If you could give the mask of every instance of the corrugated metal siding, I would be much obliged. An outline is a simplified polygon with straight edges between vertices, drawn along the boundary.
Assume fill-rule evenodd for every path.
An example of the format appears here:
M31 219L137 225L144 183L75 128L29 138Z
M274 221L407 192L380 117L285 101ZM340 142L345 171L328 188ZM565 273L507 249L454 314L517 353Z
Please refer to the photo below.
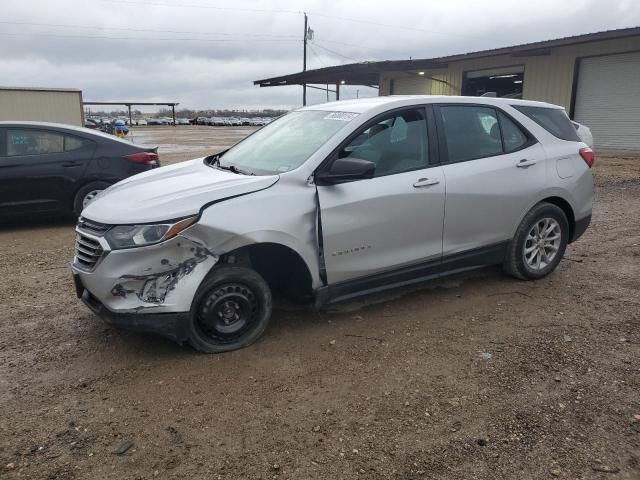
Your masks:
M0 89L0 121L40 121L61 123L79 126L83 126L82 115L81 93L77 91L47 91L4 89Z
M575 109L575 120L589 126L593 134L596 148L640 150L640 52L634 53L604 56L583 59L580 63Z
M412 94L417 94L426 95L431 94L431 81L417 75L409 75L405 74L405 75L394 80L394 94L405 94L405 92L409 92Z
M564 106L568 111L570 106L574 72L576 59L582 57L640 50L640 36L621 39L592 42L553 49L550 55L519 57L504 55L454 62L450 63L447 69L435 70L426 70L426 76L443 80L447 83L431 81L431 94L440 95L460 95L463 76L463 72L482 69L520 65L524 65L523 98L544 101ZM389 72L381 75L382 84L392 78L397 79L407 76L405 72ZM401 94L420 93L414 91L412 83L402 84L402 90L396 87L394 93Z

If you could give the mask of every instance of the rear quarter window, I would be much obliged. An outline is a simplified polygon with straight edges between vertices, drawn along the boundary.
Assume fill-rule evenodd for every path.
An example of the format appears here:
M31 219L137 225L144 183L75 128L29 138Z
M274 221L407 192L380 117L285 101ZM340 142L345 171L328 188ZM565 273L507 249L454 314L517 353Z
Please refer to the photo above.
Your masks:
M565 111L561 109L554 108L538 107L522 105L511 105L517 110L525 115L556 137L568 141L581 141L575 129Z
M78 137L67 135L64 141L64 151L66 152L78 150L85 148L91 148L95 146L95 144L93 141Z

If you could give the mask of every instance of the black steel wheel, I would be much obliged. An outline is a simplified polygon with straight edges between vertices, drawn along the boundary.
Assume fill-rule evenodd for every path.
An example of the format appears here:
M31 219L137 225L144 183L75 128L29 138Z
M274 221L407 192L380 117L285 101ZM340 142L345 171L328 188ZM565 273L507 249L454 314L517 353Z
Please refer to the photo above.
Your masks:
M241 348L249 345L259 338L266 328L270 319L272 306L271 293L267 284L261 276L249 268L229 266L222 266L214 269L210 275L204 280L197 293L193 303L190 333L190 343L199 351L210 353L224 352Z

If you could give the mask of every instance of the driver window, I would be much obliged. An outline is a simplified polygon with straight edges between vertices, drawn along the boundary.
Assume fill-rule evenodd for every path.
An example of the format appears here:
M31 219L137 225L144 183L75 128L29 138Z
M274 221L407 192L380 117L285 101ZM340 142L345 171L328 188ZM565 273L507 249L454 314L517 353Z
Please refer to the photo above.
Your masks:
M399 112L368 125L346 146L339 153L340 158L351 157L370 161L376 164L375 177L377 177L426 168L428 161L427 128L423 109L415 109Z

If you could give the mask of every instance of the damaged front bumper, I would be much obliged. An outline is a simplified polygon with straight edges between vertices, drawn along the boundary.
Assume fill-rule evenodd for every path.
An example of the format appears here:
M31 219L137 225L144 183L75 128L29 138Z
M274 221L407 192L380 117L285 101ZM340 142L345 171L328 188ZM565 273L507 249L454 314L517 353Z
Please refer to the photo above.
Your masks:
M114 250L106 249L92 270L84 269L75 259L71 266L78 295L89 308L108 322L124 328L158 333L182 341L192 302L199 285L218 260L217 256L208 250L201 241L184 235L179 235L163 243L130 249Z
M153 334L165 337L182 344L188 339L189 335L188 323L190 314L186 312L164 313L117 313L109 310L81 284L80 275L74 274L74 279L78 296L92 311L100 317L108 324L122 329L144 333Z

